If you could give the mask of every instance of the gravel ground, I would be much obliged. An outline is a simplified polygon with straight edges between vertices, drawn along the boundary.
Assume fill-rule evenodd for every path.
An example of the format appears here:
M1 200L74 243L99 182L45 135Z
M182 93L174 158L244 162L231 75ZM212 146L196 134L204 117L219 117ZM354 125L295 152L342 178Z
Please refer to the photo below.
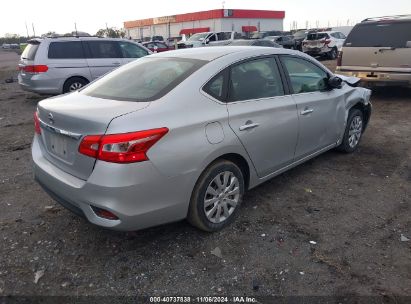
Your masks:
M397 88L381 89L373 93L373 115L369 126L357 152L350 156L330 151L248 192L239 217L234 224L219 233L209 234L198 231L185 222L181 222L137 232L123 233L105 230L88 223L65 210L48 197L33 180L30 159L30 146L33 134L32 114L41 97L21 91L16 83L7 84L3 81L12 74L17 61L17 54L0 52L0 201L0 295L221 295L225 294L259 296L263 295L324 296L350 295L395 297L411 295L411 241L401 241L401 235L411 238L411 90ZM335 63L326 61L326 65L333 69ZM36 273L40 278L34 283Z

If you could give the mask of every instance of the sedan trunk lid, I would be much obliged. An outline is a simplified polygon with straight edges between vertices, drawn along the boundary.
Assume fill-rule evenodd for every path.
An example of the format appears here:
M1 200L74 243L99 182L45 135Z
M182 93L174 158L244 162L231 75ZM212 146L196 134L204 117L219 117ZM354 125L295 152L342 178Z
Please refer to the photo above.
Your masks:
M150 102L131 102L110 100L87 96L77 93L55 97L44 100L39 103L37 111L41 126L41 142L44 149L44 155L49 161L62 170L79 178L85 180L89 177L94 167L95 159L81 154L78 151L79 145L83 137L87 135L101 135L105 133L110 122L115 118L125 114L143 109L149 106Z

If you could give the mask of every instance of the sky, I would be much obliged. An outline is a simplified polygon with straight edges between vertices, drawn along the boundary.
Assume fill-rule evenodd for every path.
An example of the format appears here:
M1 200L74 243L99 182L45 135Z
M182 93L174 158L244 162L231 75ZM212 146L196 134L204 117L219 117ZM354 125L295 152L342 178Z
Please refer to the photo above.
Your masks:
M308 22L309 27L320 27L352 24L369 17L398 14L411 14L411 0L310 0L195 0L119 0L115 1L99 0L72 0L68 1L54 0L3 0L0 5L1 9L0 20L0 36L4 36L7 32L27 36L25 23L27 24L29 35L33 35L32 23L37 36L50 31L54 31L58 33L64 33L73 31L75 22L78 30L95 34L97 30L106 26L119 28L123 27L123 22L133 20L170 15L221 8L234 9L250 9L283 10L287 13L284 22L284 29L289 29L292 22L297 21L298 28L304 28Z

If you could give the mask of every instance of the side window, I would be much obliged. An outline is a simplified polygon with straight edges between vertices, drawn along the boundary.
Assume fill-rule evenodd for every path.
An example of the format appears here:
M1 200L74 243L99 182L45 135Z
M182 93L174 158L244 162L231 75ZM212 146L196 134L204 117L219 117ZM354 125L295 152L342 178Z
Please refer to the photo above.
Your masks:
M335 38L339 39L339 37L338 33L331 33L330 35Z
M139 58L148 55L148 52L137 45L132 43L126 42L119 42L120 48L122 53L122 57L125 58Z
M238 101L271 97L280 96L284 95L284 91L276 62L274 58L261 58L238 64L231 67L230 76L230 84L229 97L230 101Z
M271 47L273 46L271 41L266 40L262 40L261 42L260 40L260 45L266 47Z
M68 41L64 42L51 42L49 46L48 54L48 58L53 59L76 59L85 58L82 42L80 41Z
M211 42L218 41L216 39L216 35L215 34L211 34L213 35L209 36L208 41Z
M306 60L300 58L285 56L281 59L286 69L290 79L294 94L312 92L325 90L327 88L327 84L328 74L323 70L314 64Z
M88 41L89 48L90 52L90 57L93 58L121 58L122 56L117 41Z
M217 99L221 101L225 98L224 93L224 84L225 72L221 72L221 73L214 77L204 86L203 90L210 95Z
M341 32L339 33L340 39L346 39L346 36L342 33Z

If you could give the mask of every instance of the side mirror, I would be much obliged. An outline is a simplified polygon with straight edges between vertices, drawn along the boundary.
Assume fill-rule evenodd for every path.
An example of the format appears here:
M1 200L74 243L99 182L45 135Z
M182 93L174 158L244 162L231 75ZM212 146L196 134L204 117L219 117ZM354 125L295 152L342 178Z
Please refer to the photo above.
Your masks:
M342 87L342 79L336 76L331 76L328 80L328 84L329 88L334 89L338 89Z

